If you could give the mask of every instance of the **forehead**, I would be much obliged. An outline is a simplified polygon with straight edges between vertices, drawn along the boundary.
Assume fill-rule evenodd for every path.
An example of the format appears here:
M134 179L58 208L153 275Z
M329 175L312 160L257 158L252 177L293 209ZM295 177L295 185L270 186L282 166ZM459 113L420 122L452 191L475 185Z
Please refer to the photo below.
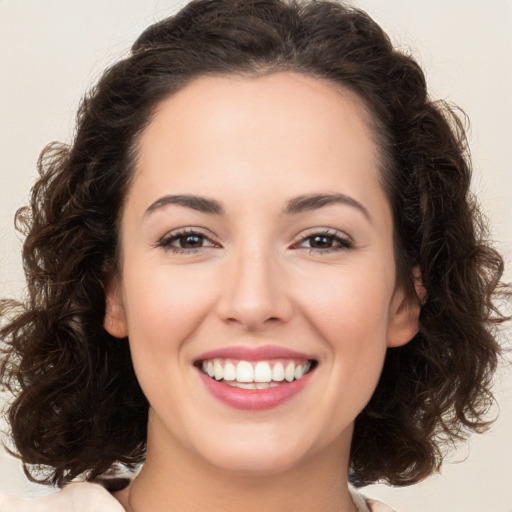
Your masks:
M234 189L254 190L264 183L267 188L273 185L289 189L290 195L304 193L303 187L325 190L338 187L338 177L344 176L346 192L359 195L364 187L380 188L379 149L374 139L370 116L362 100L351 91L338 88L330 82L296 73L287 72L260 76L239 77L225 76L207 76L199 78L162 102L156 110L151 122L139 138L135 180L157 189L162 185L157 183L164 179L172 188L186 189L192 185L197 189L207 182L210 190L225 187L227 183Z
M262 132L282 128L291 134L300 135L300 128L333 126L338 123L337 115L342 114L344 124L348 124L366 136L373 139L373 119L361 97L350 90L342 87L329 80L305 75L294 72L277 72L263 75L208 75L197 78L159 104L156 109L148 128L142 132L142 138L147 138L164 129L170 132L172 125L182 133L186 133L191 127L199 136L201 129L218 128L215 132L210 130L209 135L213 136L219 129L229 125L236 126L239 122L247 129L255 127L259 124ZM193 122L200 117L202 121L201 126ZM289 121L301 121L294 125ZM211 126L203 125L207 120Z

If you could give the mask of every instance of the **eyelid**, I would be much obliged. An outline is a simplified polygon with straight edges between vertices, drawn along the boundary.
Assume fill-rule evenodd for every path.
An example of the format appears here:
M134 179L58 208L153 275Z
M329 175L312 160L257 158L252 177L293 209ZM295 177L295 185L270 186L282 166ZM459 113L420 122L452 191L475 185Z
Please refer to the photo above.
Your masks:
M215 240L214 236L206 232L207 230L198 227L190 226L189 227L177 228L168 232L158 239L155 245L158 248L177 253L192 253L210 248L218 248L222 246ZM182 248L171 245L171 242L177 240L181 237L187 236L188 235L197 235L208 241L209 245L193 248Z
M354 248L354 242L351 236L344 232L331 228L312 228L298 235L292 245L291 249L306 249L315 252L323 253L347 250ZM339 245L326 248L304 247L299 246L306 241L315 237L316 236L320 236L332 238L338 241Z
M156 242L155 247L177 253L193 253L211 248L222 248L221 244L216 241L213 235L203 228L191 226L181 228L177 228L166 233ZM332 228L312 228L299 234L292 243L291 249L306 249L312 252L325 253L348 250L354 248L354 243L352 237L346 233ZM199 247L183 247L173 246L172 243L181 237L185 237L188 235L196 235L208 242L208 245L202 245ZM302 244L315 237L324 237L333 239L336 244L326 248L316 247L301 247Z

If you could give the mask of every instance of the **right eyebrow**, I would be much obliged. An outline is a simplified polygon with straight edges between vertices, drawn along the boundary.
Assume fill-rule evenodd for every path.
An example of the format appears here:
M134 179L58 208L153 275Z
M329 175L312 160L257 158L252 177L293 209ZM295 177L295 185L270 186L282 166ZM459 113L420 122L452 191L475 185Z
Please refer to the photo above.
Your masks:
M224 214L224 210L221 204L216 200L200 196L192 195L165 195L154 202L147 208L144 215L146 216L157 210L169 205L174 204L195 210L204 213L209 214L220 215Z
M302 212L315 210L333 204L343 204L354 208L363 214L366 219L372 224L372 219L368 210L363 205L353 198L341 193L328 193L326 194L317 194L303 195L289 200L284 211L285 214L297 214Z

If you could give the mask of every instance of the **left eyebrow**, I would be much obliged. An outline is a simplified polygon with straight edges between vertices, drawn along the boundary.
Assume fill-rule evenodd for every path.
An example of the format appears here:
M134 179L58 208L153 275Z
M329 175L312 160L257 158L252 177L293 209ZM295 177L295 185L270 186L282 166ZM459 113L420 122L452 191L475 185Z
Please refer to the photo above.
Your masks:
M182 194L178 195L167 195L158 199L147 208L145 215L149 215L151 213L168 205L173 204L192 209L207 214L222 215L224 212L222 205L216 200L204 197L193 195L185 195Z
M330 194L312 194L299 196L288 201L286 206L282 212L286 214L297 214L306 211L314 210L333 204L341 204L350 206L360 211L370 223L372 223L372 219L367 209L363 205L353 198L344 194L338 193L334 193Z

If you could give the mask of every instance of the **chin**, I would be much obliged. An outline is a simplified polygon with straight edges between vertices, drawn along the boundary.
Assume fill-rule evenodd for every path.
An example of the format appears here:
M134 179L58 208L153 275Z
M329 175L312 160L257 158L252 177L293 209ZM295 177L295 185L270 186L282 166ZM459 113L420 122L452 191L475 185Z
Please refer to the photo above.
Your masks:
M233 453L230 449L229 453L224 452L220 458L212 457L209 462L217 468L225 472L235 474L242 476L246 475L259 476L263 476L284 473L301 464L303 458L296 453L264 453L263 455L261 450L255 450L244 452L237 452Z
M245 432L245 437L235 436L236 430L229 435L223 436L217 436L209 443L204 443L201 447L195 446L201 457L211 465L223 471L243 475L269 475L282 473L299 467L324 449L325 437L321 447L306 434L291 436L289 430L278 432L261 431L257 432L251 429L251 433Z

